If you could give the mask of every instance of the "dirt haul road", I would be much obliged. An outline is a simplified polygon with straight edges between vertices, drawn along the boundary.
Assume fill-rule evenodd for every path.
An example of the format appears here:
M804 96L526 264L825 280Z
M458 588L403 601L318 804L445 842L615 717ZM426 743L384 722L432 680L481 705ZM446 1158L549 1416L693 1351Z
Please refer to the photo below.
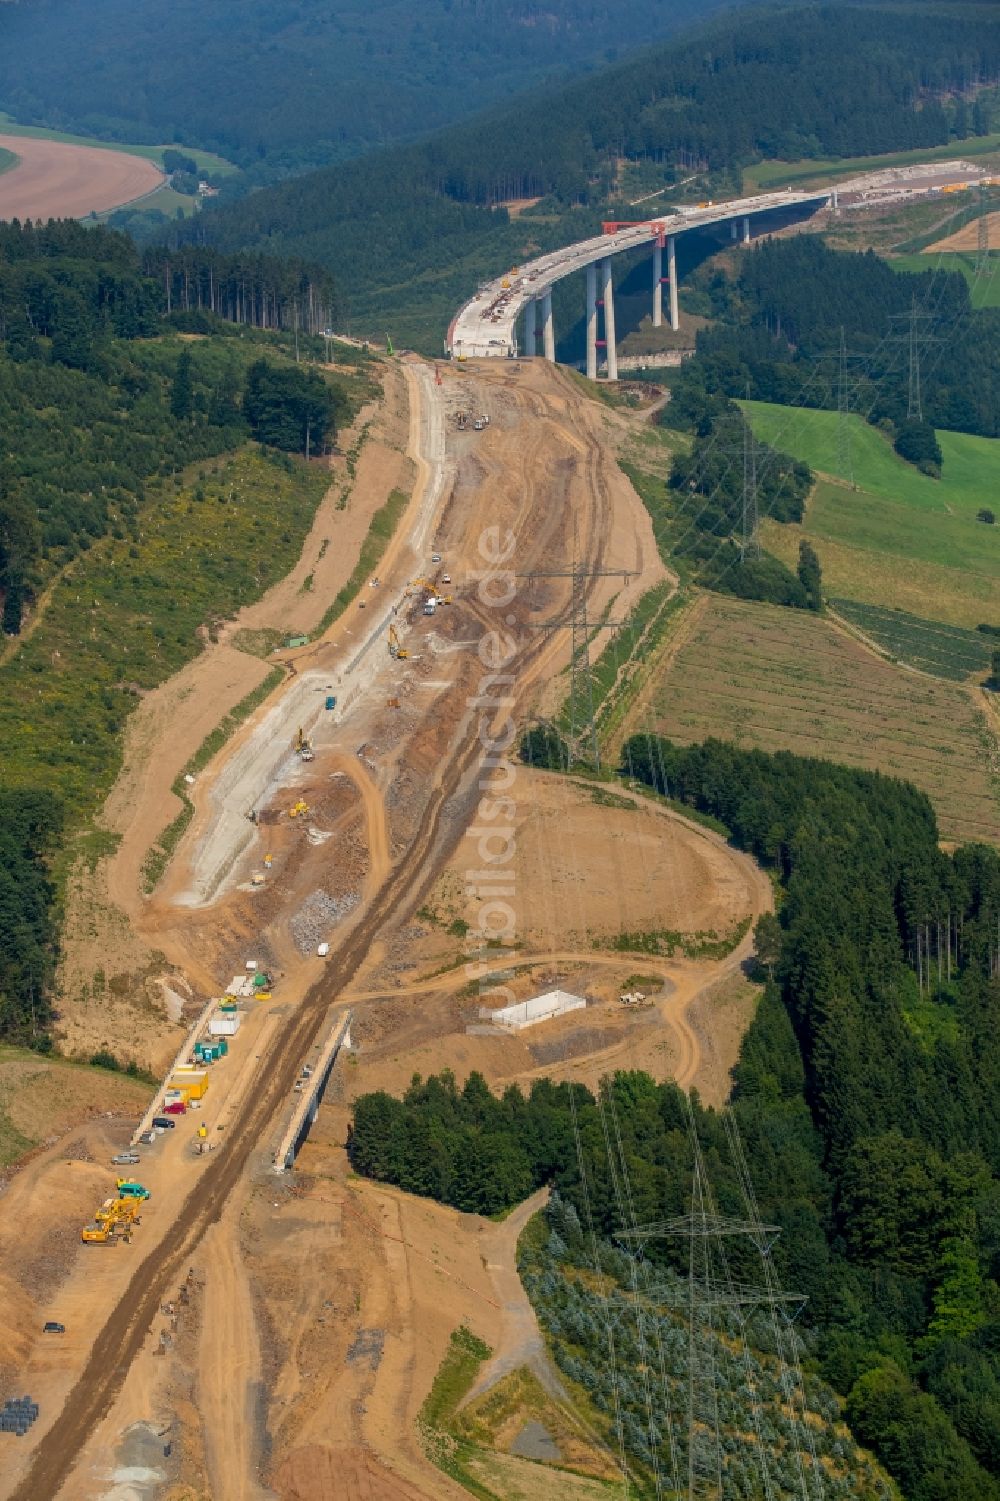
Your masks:
M499 421L467 466L467 477L447 502L443 525L452 530L470 585L452 608L449 628L467 651L453 653L454 677L417 721L412 736L410 775L425 771L413 812L394 824L396 861L297 1008L286 1017L269 1050L268 1070L242 1099L226 1131L225 1145L191 1190L163 1241L149 1251L99 1333L61 1411L30 1453L10 1495L16 1501L56 1496L98 1422L109 1411L162 1301L181 1279L195 1249L221 1217L253 1154L286 1108L300 1066L332 1004L349 985L382 935L406 919L477 814L487 755L500 764L513 739L513 717L522 712L542 679L564 669L567 632L534 630L540 601L555 618L565 618L570 596L566 580L555 580L530 599L524 590L506 591L512 572L566 566L574 556L590 570L611 565L633 571L630 585L598 579L590 589L589 608L598 610L618 594L626 603L663 576L648 520L637 498L602 446L598 417L578 399L566 376L540 365L463 376L463 389L475 381L477 403L493 403ZM502 634L508 708L484 708L483 684ZM421 382L424 401L446 401L453 376L441 393ZM476 567L491 577L476 582ZM500 583L491 603L490 581Z
M0 146L16 154L18 163L0 177L0 220L24 219L77 218L114 209L152 192L165 181L164 175L151 160L117 150L87 147L44 139L0 134Z

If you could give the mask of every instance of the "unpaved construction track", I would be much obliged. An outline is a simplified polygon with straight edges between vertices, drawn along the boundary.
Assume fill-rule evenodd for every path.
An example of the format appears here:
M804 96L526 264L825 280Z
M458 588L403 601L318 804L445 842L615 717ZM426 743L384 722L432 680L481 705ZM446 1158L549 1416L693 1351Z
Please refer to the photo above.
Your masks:
M477 800L476 784L484 751L476 732L477 714L469 705L469 689L477 692L481 676L467 657L468 667L455 675L450 692L437 700L413 739L428 768L418 815L395 830L398 861L380 880L391 851L373 788L360 781L376 853L371 891L357 922L330 957L326 969L277 1031L258 1090L247 1090L227 1128L224 1144L188 1195L166 1239L150 1251L134 1273L123 1296L97 1336L80 1375L51 1428L40 1439L24 1477L10 1494L17 1501L57 1496L98 1422L109 1410L143 1344L160 1305L182 1281L199 1242L220 1219L253 1154L259 1152L289 1101L302 1059L313 1044L331 1006L347 988L381 936L412 912L466 827ZM644 574L644 586L662 576L647 523L639 537L635 497L602 452L595 417L574 409L574 389L558 372L534 371L529 378L491 377L486 384L526 421L516 486L498 458L491 467L484 442L481 483L466 485L460 523L470 570L475 567L476 540L487 528L508 527L518 536L517 570L566 566L574 555L590 569L628 560ZM505 669L515 681L514 699L522 707L540 679L565 665L565 642L559 634L531 629L539 602L520 598L503 619L519 646ZM495 629L499 620L471 591L453 607L460 636L477 638L484 628ZM564 617L569 592L563 580L545 590L544 607L558 618ZM597 606L610 597L608 581L598 581L593 591ZM509 486L506 507L497 502L501 483ZM259 1168L270 1169L269 1157L259 1157Z
M107 1411L141 1346L161 1303L180 1279L189 1259L208 1229L218 1221L250 1157L279 1111L286 1107L303 1056L312 1045L331 1002L344 989L384 925L410 897L414 874L434 852L443 803L459 790L464 777L476 761L481 747L473 740L444 772L439 786L434 790L407 858L379 890L369 910L276 1041L264 1081L233 1119L225 1148L188 1197L177 1221L176 1238L152 1251L138 1267L123 1298L96 1339L86 1367L52 1427L41 1442L25 1480L11 1493L12 1501L39 1501L40 1496L55 1497L97 1422Z

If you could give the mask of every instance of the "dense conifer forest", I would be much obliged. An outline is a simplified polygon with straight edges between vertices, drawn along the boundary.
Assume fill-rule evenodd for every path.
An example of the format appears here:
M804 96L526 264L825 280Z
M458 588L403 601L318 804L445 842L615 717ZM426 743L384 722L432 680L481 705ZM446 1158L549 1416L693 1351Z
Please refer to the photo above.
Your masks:
M735 1069L734 1107L762 1219L783 1229L775 1254L783 1284L809 1295L807 1344L812 1366L842 1394L853 1431L892 1471L908 1501L992 1501L999 1493L1000 1351L1000 943L1000 855L983 845L941 853L933 810L924 795L896 780L783 753L771 756L715 742L683 749L640 735L623 747L622 770L723 823L738 846L752 852L780 882L779 920L763 945L773 973ZM583 1158L577 1156L568 1086L537 1082L526 1099L514 1088L496 1100L474 1075L460 1091L448 1077L415 1082L402 1102L377 1094L359 1099L350 1152L358 1170L481 1213L502 1209L542 1182L553 1182L585 1231L589 1215L606 1250L622 1223L599 1112L585 1091L576 1092ZM636 1221L649 1223L688 1211L692 1161L684 1107L676 1088L630 1074L614 1083ZM694 1105L694 1119L725 1213L740 1204L735 1166L718 1115ZM603 1344L556 1325L556 1348L593 1370L601 1365ZM568 1257L583 1264L590 1251L563 1211L551 1217ZM685 1267L677 1243L653 1242L648 1255L683 1277ZM557 1310L570 1296L549 1291L542 1303Z
M0 105L22 122L153 144L176 140L218 151L258 176L281 175L412 137L465 116L551 76L558 78L609 62L622 51L654 41L718 7L719 0L618 0L612 8L595 0L383 0L283 0L279 7L267 0L145 0L141 6L126 0L9 0L0 6Z

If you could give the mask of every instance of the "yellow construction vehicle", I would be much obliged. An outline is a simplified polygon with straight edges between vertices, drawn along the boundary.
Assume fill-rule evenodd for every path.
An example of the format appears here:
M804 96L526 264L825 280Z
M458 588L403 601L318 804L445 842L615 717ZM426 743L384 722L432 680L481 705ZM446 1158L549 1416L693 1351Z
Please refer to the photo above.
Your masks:
M111 1228L120 1223L131 1223L137 1218L140 1211L141 1201L131 1198L119 1198L115 1199L107 1199L102 1206L95 1214L95 1221L99 1224L104 1224Z
M308 814L309 808L306 802L300 799L293 807L289 809L289 817L293 819Z
M106 1223L85 1226L81 1232L81 1238L84 1243L104 1243L114 1239L114 1226Z
M304 735L303 729L300 727L297 732L295 748L296 752L303 761L310 761L314 759L314 754L310 739Z
M390 624L388 639L390 655L396 659L407 659L409 656L409 651L400 645L398 634L394 626Z

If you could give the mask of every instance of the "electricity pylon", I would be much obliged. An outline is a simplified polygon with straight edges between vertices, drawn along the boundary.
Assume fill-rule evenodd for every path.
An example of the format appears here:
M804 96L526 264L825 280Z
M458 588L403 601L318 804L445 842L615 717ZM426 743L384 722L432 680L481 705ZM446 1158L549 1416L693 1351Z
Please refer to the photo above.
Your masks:
M589 652L591 631L620 627L624 622L603 618L591 621L587 613L587 585L597 578L618 577L625 581L632 576L631 571L619 569L612 570L592 569L575 560L569 569L535 570L518 576L529 580L567 578L571 580L571 596L568 614L536 625L536 629L557 630L570 626L571 638L569 716L569 737L571 750L576 754L583 743L588 743L595 769L600 770L600 754L594 713L593 690Z
M921 382L921 347L926 344L941 341L930 335L920 333L919 325L922 320L930 320L934 316L931 312L919 311L915 294L908 314L892 315L891 321L906 319L909 325L907 332L896 337L906 340L908 348L908 383L907 420L923 421Z

